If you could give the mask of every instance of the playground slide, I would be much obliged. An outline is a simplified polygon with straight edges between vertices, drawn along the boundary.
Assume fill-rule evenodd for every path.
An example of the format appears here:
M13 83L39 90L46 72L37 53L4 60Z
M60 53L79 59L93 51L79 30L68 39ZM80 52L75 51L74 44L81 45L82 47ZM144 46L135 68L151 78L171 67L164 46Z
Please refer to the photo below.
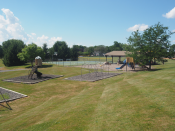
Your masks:
M115 68L118 69L122 69L126 64L126 59L122 62L125 63L119 68Z

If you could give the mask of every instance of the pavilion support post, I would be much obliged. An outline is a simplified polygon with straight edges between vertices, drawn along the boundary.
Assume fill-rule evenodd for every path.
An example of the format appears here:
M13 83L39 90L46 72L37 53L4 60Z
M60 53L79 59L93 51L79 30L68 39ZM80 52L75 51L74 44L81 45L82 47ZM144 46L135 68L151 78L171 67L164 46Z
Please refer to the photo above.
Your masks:
M127 68L128 62L126 58L126 60L126 71L127 73Z
M106 57L106 63L107 61L107 55Z
M112 65L113 63L113 55L112 57Z
M121 60L121 56L119 56L119 64Z

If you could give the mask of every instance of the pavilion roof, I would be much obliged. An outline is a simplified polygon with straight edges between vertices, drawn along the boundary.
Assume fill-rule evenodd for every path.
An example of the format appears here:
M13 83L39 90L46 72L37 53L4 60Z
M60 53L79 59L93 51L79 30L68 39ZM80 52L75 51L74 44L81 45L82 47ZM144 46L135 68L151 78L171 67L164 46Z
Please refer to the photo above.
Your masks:
M113 52L106 53L105 56L114 56L118 57L121 56L125 57L127 55L125 53L128 51L111 51Z

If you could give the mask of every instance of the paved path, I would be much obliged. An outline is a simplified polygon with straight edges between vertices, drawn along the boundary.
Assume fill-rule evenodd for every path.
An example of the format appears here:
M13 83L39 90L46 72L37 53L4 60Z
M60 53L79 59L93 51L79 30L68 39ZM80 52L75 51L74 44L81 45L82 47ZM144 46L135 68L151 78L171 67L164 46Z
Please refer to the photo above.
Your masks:
M5 72L14 71L27 70L29 69L15 69L13 70L0 70L0 72Z

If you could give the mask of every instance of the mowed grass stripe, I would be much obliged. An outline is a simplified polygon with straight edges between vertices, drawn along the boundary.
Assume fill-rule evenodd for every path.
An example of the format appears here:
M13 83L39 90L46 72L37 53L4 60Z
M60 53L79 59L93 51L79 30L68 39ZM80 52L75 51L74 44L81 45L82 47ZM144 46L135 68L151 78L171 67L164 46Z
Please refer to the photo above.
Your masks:
M105 123L107 124L106 121L107 123L106 119L107 120L105 116L106 113L109 113L110 116L110 111L114 109L115 105L114 102L112 105L108 105L109 101L113 101L115 94L119 91L118 87L118 83L117 85L115 84L109 84L107 85L106 85L104 90L101 96L96 109L95 110L95 111L91 119L91 121L89 125L88 126L88 130L102 130L103 128L103 123Z
M173 102L174 104L175 100L173 99L175 91L172 83L166 80L159 80L151 78L143 79L139 76L140 77L135 80L128 80L127 82L135 86L132 86L137 89L143 96L143 98L149 102L150 102L143 110L147 112L147 114L152 121L154 130L158 129L158 126L160 130L165 129L171 128L172 124L173 126L173 121L170 119L175 116L174 114L175 112L175 108ZM152 114L151 112L150 114L148 109L152 109L153 110Z
M33 124L36 123L36 122L41 120L43 116L44 117L47 114L52 111L52 107L54 109L58 107L56 106L60 106L60 104L62 105L63 103L68 101L69 100L61 99L60 100L61 95L60 97L54 96L54 95L49 98L47 97L48 95L44 90L43 92L39 92L36 96L40 97L38 98L40 99L35 99L37 98L33 97L33 101L34 99L36 104L37 102L37 105L34 105L34 107L30 109L29 108L26 112L20 113L20 115L15 118L14 119L14 120L9 121L6 123L5 122L0 126L4 125L5 128L6 124L11 124L18 125L20 129L22 122L21 124L20 121L23 120L23 123L29 124ZM47 98L44 98L43 94L44 92ZM35 94L31 94L32 96ZM31 99L28 101L32 101ZM31 105L28 106L31 107ZM36 117L37 116L39 117Z
M135 90L133 91L130 91L132 87L131 85L126 82L121 81L116 84L113 84L106 86L105 90L98 105L98 107L94 116L92 122L89 126L89 130L111 130L128 129L133 126L132 119L130 119L135 111L135 109L132 109L136 106L132 105L135 102L130 103L129 101L131 96L135 95ZM124 129L123 127L124 125Z
M90 130L115 130L124 129L128 130L131 128L136 130L147 129L163 129L162 126L171 127L173 123L171 120L169 115L172 115L172 109L170 114L168 113L166 114L164 110L160 110L162 107L162 105L158 105L156 100L155 102L153 98L148 96L154 96L155 94L150 95L150 91L146 91L141 89L145 89L150 85L142 86L135 86L141 84L134 80L139 78L133 78L133 82L128 83L126 79L122 82L118 82L118 84L116 85L111 86L107 86L104 91L106 96L102 98L99 104L97 111L98 112L94 115L92 123L89 126ZM154 117L158 115L157 119L159 120L154 121ZM164 121L163 123L163 119L167 120L165 123ZM161 97L158 94L157 98ZM160 119L161 114L162 118ZM161 120L162 122L160 125ZM132 81L132 79L129 80ZM139 77L141 80L140 76ZM146 83L148 82L147 80ZM138 123L139 120L139 125Z
M8 124L17 125L20 127L23 125L18 125L18 122L19 121L22 119L24 120L23 123L28 123L30 126L30 121L32 125L33 123L34 125L35 121L41 121L38 118L42 116L42 114L45 114L46 109L47 111L49 106L50 107L52 106L48 103L53 99L50 99L40 105L36 106L38 107L32 108L32 109L28 111L16 118L15 117L15 121L14 123L12 119L10 123L8 121L7 125ZM58 103L57 104L55 103L51 105L53 105L54 109L58 110L59 112L59 108L61 108L62 106L65 107L67 106L62 105L58 105L58 107L59 107L58 109L56 105L60 102L59 100L58 102L59 99L54 99L52 102L52 104L54 100L56 100L54 101ZM69 109L71 104L67 104L70 105L66 108L63 108L63 112L64 111L68 108ZM58 114L53 114L52 117L53 118L55 119L55 116ZM84 92L84 96L85 95L89 93ZM49 112L53 112L50 110L51 111L47 112L46 113L50 114ZM6 125L6 124L2 124L4 125L3 127L7 126ZM86 101L82 101L83 104L85 104L84 102ZM58 115L62 115L62 112L61 114L59 113ZM90 94L92 95L92 91ZM73 99L75 98L71 98L71 100ZM42 97L39 98L42 99ZM98 87L97 89L99 90ZM42 117L41 120L42 122ZM48 95L47 93L46 95ZM37 102L36 100L35 102ZM65 105L67 105L66 103ZM37 116L39 117L36 117ZM31 122L32 121L34 122Z
M96 93L98 92L98 93L102 92L103 88L96 87L92 88L86 87L80 92L76 95L70 99L65 103L64 104L59 106L49 113L43 118L42 118L40 122L32 126L29 130L34 129L36 130L37 129L43 125L47 125L47 127L45 126L42 127L44 128L39 128L39 129L58 130L83 130L86 124L91 117L91 115L94 111L95 107L100 96L101 95ZM48 123L48 121L53 121L50 123Z

